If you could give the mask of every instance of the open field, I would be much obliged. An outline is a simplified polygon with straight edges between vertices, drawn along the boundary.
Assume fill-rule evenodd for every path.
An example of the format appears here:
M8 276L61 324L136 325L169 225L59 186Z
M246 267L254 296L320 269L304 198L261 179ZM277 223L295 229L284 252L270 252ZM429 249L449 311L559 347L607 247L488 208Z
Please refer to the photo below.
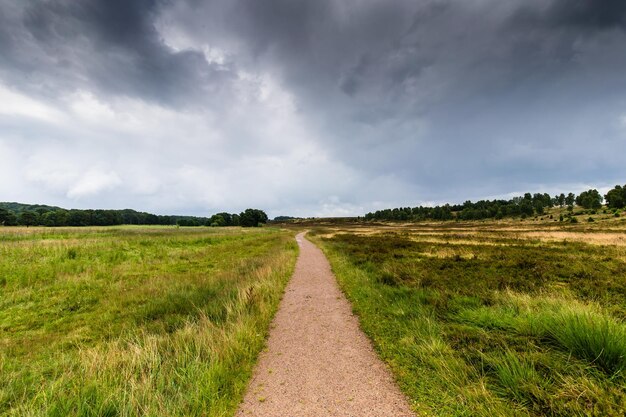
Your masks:
M292 233L271 228L243 229L151 227L96 228L0 228L0 416L220 416L233 414L240 400L285 285L293 270L297 252Z
M360 319L363 330L369 335L382 358L389 363L402 389L409 397L419 415L506 416L622 416L626 403L626 221L607 218L590 223L565 224L549 220L541 221L459 222L408 224L328 224L314 228L309 235L325 252L339 281Z

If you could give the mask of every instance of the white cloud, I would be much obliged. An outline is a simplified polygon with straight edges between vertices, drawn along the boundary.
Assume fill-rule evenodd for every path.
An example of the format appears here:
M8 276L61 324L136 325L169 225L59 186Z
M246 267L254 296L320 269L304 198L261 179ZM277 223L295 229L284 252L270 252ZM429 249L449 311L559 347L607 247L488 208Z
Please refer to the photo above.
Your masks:
M82 90L72 94L66 98L66 102L71 110L73 115L80 118L85 121L93 123L107 124L116 122L116 116L111 107L98 100L98 99L93 93Z
M177 52L188 50L192 50L201 51L209 64L223 65L228 61L228 56L225 50L214 45L207 43L198 44L197 40L191 38L187 32L181 29L175 24L166 18L157 20L156 25L162 40L168 47Z
M7 141L6 143L0 135L0 196L14 195L16 199L21 195L16 191L19 191L15 185L16 182L21 183L19 175L20 169L20 162L22 158L21 152Z
M42 102L10 89L4 85L0 83L0 115L16 117L22 117L44 121L50 123L59 123L63 121L64 115L53 107Z
M296 211L301 215L358 213L359 207L336 199L314 211L303 209L299 205L304 200L316 205L328 195L346 195L351 187L362 188L354 171L332 158L319 144L294 104L293 98L271 76L250 76L241 86L236 104L217 113L207 108L181 111L129 98L106 98L89 91L81 90L59 98L54 122L47 120L30 134L31 147L25 149L23 139L3 142L3 155L11 155L21 174L8 186L2 199L17 198L72 207L128 207L162 213L208 214L218 210L239 211L251 206L267 209L270 215ZM35 108L53 108L48 104L26 97L24 101Z
M105 190L110 190L115 188L122 184L122 180L117 173L112 171L105 172L95 169L87 172L74 184L70 188L67 193L67 197L74 199L97 194Z

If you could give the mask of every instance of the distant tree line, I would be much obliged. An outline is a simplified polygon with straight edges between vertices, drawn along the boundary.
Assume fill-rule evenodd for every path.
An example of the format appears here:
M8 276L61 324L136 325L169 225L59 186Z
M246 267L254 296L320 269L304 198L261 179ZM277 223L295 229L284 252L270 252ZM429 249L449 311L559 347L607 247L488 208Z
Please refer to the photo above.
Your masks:
M267 216L262 210L254 209L247 209L239 214L219 213L210 217L183 216L171 215L159 215L127 209L119 210L111 210L89 209L85 210L75 209L67 210L59 207L40 205L29 205L17 203L0 203L0 225L9 226L89 226L138 225L168 225L191 226L242 226L246 227L255 226L267 222Z
M562 193L553 197L546 193L527 193L521 196L510 199L482 200L476 202L468 201L462 204L437 206L433 207L404 207L380 210L365 214L365 220L386 220L409 221L432 220L466 220L499 219L507 217L527 217L544 214L546 209L554 207L566 207L571 213L575 205L591 210L600 209L605 199L608 207L612 209L621 209L626 207L626 185L622 186L617 185L603 197L595 188L582 192L577 196L571 192L567 194Z
M285 222L295 220L299 220L302 218L290 216L277 216L271 221L276 222Z

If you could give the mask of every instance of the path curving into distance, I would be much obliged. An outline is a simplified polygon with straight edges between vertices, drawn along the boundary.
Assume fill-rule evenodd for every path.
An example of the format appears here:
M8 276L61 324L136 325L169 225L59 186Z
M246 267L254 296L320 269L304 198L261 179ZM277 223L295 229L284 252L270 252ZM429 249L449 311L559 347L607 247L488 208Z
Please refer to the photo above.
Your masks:
M358 320L352 313L350 304L340 290L326 258L320 249L304 238L304 232L295 237L301 250L295 269L272 325L266 350L262 352L245 396L236 415L262 417L269 416L292 417L316 416L395 417L414 416L405 397L396 385L388 368L376 355L369 340L360 329Z

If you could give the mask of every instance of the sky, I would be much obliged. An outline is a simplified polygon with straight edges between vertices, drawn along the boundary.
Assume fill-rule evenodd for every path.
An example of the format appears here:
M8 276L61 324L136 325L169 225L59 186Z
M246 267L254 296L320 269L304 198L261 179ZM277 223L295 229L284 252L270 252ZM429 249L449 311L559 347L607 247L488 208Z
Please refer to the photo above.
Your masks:
M209 215L219 211L238 212L248 207L263 208L269 215L316 216L360 215L381 208L438 204L518 195L527 192L578 192L595 187L602 191L626 182L626 4L623 0L133 0L0 0L0 200L47 204L70 208L130 208L162 214Z

